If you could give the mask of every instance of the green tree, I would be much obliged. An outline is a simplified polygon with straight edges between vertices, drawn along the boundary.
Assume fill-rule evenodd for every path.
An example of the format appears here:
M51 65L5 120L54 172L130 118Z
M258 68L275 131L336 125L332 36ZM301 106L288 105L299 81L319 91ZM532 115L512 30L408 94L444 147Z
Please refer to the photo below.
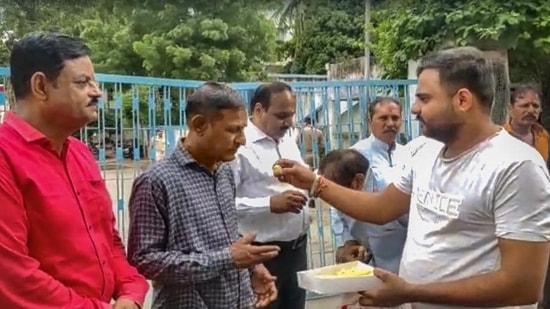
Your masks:
M149 75L164 77L198 80L243 81L258 78L263 72L263 63L272 59L275 48L276 29L273 21L269 20L261 6L241 1L231 1L233 2L213 3L204 2L199 11L188 5L166 5L160 10L138 9L134 10L131 24L134 29L144 20L158 21L152 30L133 42L132 49L142 60L143 66Z
M276 27L267 12L280 6L279 1L273 0L257 2L223 0L210 2L194 0L164 0L150 1L124 0L97 0L92 7L75 0L0 0L0 30L8 44L0 44L0 60L4 65L8 65L9 43L29 32L39 30L64 32L82 37L92 49L92 57L97 72L104 73L197 80L238 81L256 80L264 78L263 63L273 59L276 45ZM170 89L158 86L139 87L139 109L137 113L137 123L146 124L154 119L157 124L171 123L178 124L182 122L180 107L180 89ZM123 98L121 125L131 124L136 112L132 107L132 92L136 87L122 81L118 83L107 83L103 85L111 104L119 93ZM116 128L116 122L111 114L106 114L104 126ZM154 99L155 109L150 109L150 97L146 94L151 89L158 91ZM172 107L169 112L163 108L166 98Z
M550 28L549 16L550 10L550 3L543 0L513 2L485 1L477 1L407 0L403 1L387 0L380 5L375 15L375 40L373 48L377 64L382 67L386 78L402 78L406 77L408 59L417 59L431 51L446 47L472 45L500 55L507 61L508 52L514 61L510 65L510 70L519 76L524 76L527 70L521 68L521 64L547 59L550 46L548 35ZM493 117L496 122L503 122L509 97L507 85L498 92ZM500 72L501 78L507 79L507 72ZM534 56L539 58L528 59ZM537 51L533 52L534 47Z
M326 72L325 65L329 63L339 62L359 57L364 55L364 0L351 0L347 1L329 0L302 0L298 7L299 17L294 16L291 18L301 18L300 23L294 25L301 29L295 32L293 38L283 46L284 56L292 59L288 71L293 73L316 74L322 74Z
M78 34L78 24L79 16L68 10L62 10L62 4L58 1L34 0L0 0L0 64L7 64L12 43L19 37L29 32L37 30L54 31L63 32L71 34ZM71 6L75 6L78 1L67 0L67 5Z

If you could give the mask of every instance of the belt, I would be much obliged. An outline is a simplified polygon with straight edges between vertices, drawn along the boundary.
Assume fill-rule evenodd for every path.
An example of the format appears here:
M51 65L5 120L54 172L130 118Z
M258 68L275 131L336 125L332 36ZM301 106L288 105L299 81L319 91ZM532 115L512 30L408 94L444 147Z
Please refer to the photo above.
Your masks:
M302 234L302 235L295 239L290 241L275 241L259 243L254 243L257 245L274 245L280 247L281 250L295 250L302 247L302 246L306 245L307 239L307 234Z

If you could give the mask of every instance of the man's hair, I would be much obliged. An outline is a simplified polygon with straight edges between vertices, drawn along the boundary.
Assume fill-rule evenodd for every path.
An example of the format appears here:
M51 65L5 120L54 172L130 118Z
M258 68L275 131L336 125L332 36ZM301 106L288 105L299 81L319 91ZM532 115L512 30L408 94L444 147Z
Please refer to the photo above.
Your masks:
M369 167L369 161L361 153L354 149L340 149L331 151L320 161L319 172L320 174L324 174L329 168L334 174L332 176L336 179L330 179L340 185L348 187L350 186L356 174L367 174Z
M271 101L272 96L275 94L280 93L285 91L292 92L292 88L287 84L283 82L277 81L263 84L258 87L254 92L251 98L250 103L250 112L252 113L256 104L260 103L262 107L266 110L269 108Z
M10 80L14 94L17 99L23 99L29 94L31 86L30 83L31 78L36 72L41 72L52 82L56 80L65 65L65 61L90 56L91 52L88 46L79 38L57 33L35 32L26 35L14 44L10 56Z
M196 115L203 115L209 118L215 117L219 115L221 111L229 109L246 109L245 103L237 91L225 84L214 82L207 82L195 90L187 99L187 103L185 109L187 120Z
M482 51L474 47L458 47L439 51L425 57L421 61L417 69L417 77L425 70L433 69L438 71L441 85L445 88L449 94L453 94L461 88L466 88L476 96L486 111L490 111L495 97L495 82L492 65L485 56Z
M381 104L388 103L393 103L399 106L400 112L402 111L402 107L400 101L395 98L391 97L386 97L378 96L380 97L376 97L373 101L368 104L368 114L367 116L369 120L372 120L376 110L376 107Z
M540 99L540 93L539 89L535 85L527 84L520 84L518 85L514 85L511 90L511 92L510 105L514 105L518 99L524 95L529 92L531 92L538 96Z

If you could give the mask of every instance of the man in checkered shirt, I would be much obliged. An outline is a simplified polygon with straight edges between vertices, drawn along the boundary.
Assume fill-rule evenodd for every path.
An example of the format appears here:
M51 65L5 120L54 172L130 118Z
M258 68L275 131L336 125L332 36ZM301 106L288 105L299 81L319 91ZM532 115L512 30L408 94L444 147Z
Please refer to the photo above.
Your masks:
M234 159L238 148L245 143L243 130L247 124L245 104L237 93L228 86L216 83L206 83L188 98L186 113L189 131L186 137L171 155L153 166L135 180L130 200L130 226L128 252L129 259L145 277L153 281L154 295L152 308L173 309L179 308L194 309L241 309L266 306L277 297L274 278L261 263L276 256L279 250L278 246L256 246L252 244L255 239L255 235L246 235L239 239L235 209L235 186L232 171L226 163Z

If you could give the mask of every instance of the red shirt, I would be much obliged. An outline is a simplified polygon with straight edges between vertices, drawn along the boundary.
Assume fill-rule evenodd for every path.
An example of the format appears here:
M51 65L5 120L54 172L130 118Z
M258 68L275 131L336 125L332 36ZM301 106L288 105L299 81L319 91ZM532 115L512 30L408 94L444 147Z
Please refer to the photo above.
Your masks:
M148 286L147 282L127 261L121 240L116 230L111 200L95 160L85 144L74 138L69 138L65 143L62 155L57 155L47 137L10 111L0 128L0 308L19 309L76 309L111 308L110 300L124 297L142 305Z

